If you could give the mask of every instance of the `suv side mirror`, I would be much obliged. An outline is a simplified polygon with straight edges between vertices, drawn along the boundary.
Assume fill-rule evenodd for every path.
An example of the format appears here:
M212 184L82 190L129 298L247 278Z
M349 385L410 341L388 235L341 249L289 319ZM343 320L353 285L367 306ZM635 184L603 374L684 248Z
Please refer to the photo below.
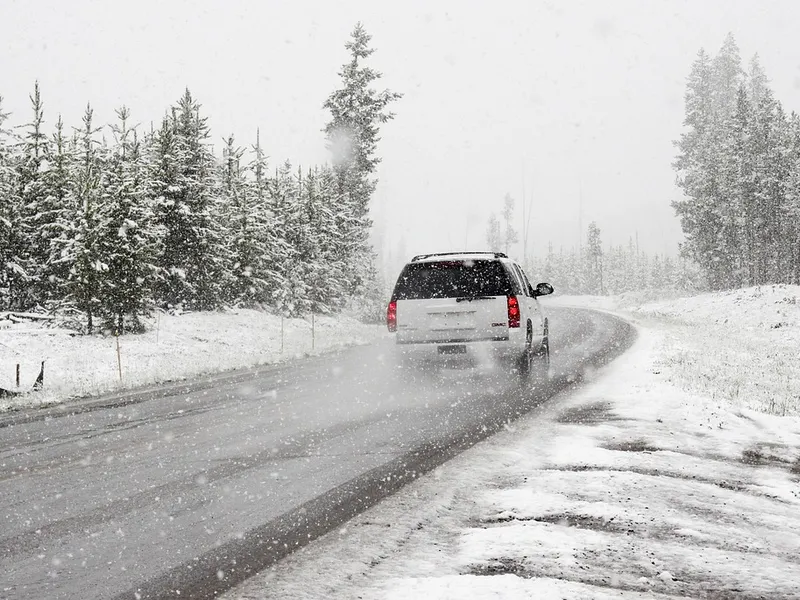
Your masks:
M547 295L554 293L554 288L548 283L538 283L534 295L535 297Z

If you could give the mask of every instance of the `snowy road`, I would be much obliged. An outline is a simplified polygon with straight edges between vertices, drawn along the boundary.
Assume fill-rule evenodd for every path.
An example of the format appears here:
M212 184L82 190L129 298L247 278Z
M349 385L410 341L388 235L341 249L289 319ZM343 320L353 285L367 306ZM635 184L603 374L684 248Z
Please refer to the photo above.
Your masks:
M445 373L439 378L404 379L392 368L390 343L362 347L194 387L165 398L145 393L134 402L123 400L91 404L69 416L56 411L12 414L0 417L0 560L2 567L0 598L159 598L180 593L181 597L201 598L226 589L398 489L416 474L425 472L498 429L510 419L567 386L584 370L611 358L628 346L634 334L627 324L611 316L572 309L550 309L555 382L546 389L531 389L523 395L508 377L459 371Z

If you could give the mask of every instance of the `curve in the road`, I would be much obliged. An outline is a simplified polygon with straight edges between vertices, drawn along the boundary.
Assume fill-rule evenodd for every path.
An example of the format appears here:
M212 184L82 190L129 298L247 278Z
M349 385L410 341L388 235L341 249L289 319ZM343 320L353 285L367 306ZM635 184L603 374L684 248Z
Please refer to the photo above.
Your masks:
M523 402L509 404L509 412L501 417L487 420L481 428L465 426L449 433L434 443L426 443L387 463L373 469L288 512L279 518L247 532L244 536L187 562L138 587L117 596L114 600L161 598L167 593L179 590L190 598L205 599L214 598L317 538L327 533L397 491L411 481L429 472L460 453L497 432L511 421L558 393L580 384L588 368L596 369L616 358L630 346L635 338L635 330L627 321L608 315L604 316L612 325L606 345L600 348L590 346L578 368L559 369L545 386L530 386L521 390ZM585 346L595 332L595 322L586 320L583 328L561 338L556 334L553 340L553 352L560 353L567 349ZM579 311L563 310L582 321ZM491 402L497 399L490 397L482 400Z
M4 565L0 598L166 598L213 598L349 519L561 391L579 384L584 374L621 354L636 337L632 325L608 314L575 309L551 309L552 378L547 385L520 386L502 373L474 376L467 371L417 379L398 372L391 359L391 345L362 347L289 365L269 367L77 403L67 410L26 411L0 418L0 512L5 517L0 537L0 561Z

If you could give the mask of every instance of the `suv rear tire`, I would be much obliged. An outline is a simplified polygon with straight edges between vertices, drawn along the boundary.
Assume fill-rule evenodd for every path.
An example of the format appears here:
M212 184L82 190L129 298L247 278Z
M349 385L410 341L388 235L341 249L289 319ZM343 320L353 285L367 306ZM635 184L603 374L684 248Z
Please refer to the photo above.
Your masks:
M522 354L518 358L516 368L522 378L526 379L530 376L532 369L534 357L534 352L532 346L533 333L531 323L527 322L526 344Z
M549 380L551 362L550 358L549 335L549 322L547 318L544 318L544 324L542 342L540 347L536 353L537 371L538 379L545 381Z

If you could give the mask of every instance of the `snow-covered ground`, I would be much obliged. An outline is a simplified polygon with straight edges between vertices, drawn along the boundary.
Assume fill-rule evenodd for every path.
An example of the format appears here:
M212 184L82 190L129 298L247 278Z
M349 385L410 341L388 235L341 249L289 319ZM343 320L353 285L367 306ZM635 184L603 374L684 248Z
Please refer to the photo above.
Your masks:
M563 304L607 310L621 314L643 326L657 329L665 334L658 358L670 374L669 381L687 391L725 400L730 406L747 408L779 415L800 415L800 286L771 285L670 300L641 302L648 295L630 294L619 297L563 297L555 300Z
M704 598L771 599L800 598L800 306L800 286L771 286L681 299L561 297L547 301L612 311L632 319L641 334L634 347L577 393L555 398L505 431L481 443L346 524L227 594L228 599L283 598ZM120 384L114 337L81 337L0 321L0 387L13 387L13 364L22 363L23 387L33 384L40 360L46 359L45 391L24 400L33 403L280 360L312 352L310 321L286 321L282 352L280 319L250 310L206 315L161 316L148 333L120 339L123 376ZM313 351L317 352L386 335L382 326L363 326L352 320L318 318Z
M313 340L311 319L288 319L254 310L233 310L213 313L160 314L148 321L146 333L119 337L71 335L68 329L44 326L36 321L15 323L0 314L0 388L16 391L16 364L20 365L20 390L30 390L40 372L41 361L45 361L44 391L11 398L0 398L0 410L65 401L70 397L93 395L131 387L181 379L233 369L272 363L336 349L349 345L369 342L387 334L384 325L366 325L352 318L317 316L314 320Z
M647 304L624 311L637 325L640 334L635 346L575 395L557 397L501 433L481 443L331 533L231 591L226 598L238 600L268 598L507 599L686 598L777 599L800 598L800 421L797 398L790 398L798 349L798 287L777 286ZM621 312L619 299L558 299ZM773 381L788 367L787 380Z

